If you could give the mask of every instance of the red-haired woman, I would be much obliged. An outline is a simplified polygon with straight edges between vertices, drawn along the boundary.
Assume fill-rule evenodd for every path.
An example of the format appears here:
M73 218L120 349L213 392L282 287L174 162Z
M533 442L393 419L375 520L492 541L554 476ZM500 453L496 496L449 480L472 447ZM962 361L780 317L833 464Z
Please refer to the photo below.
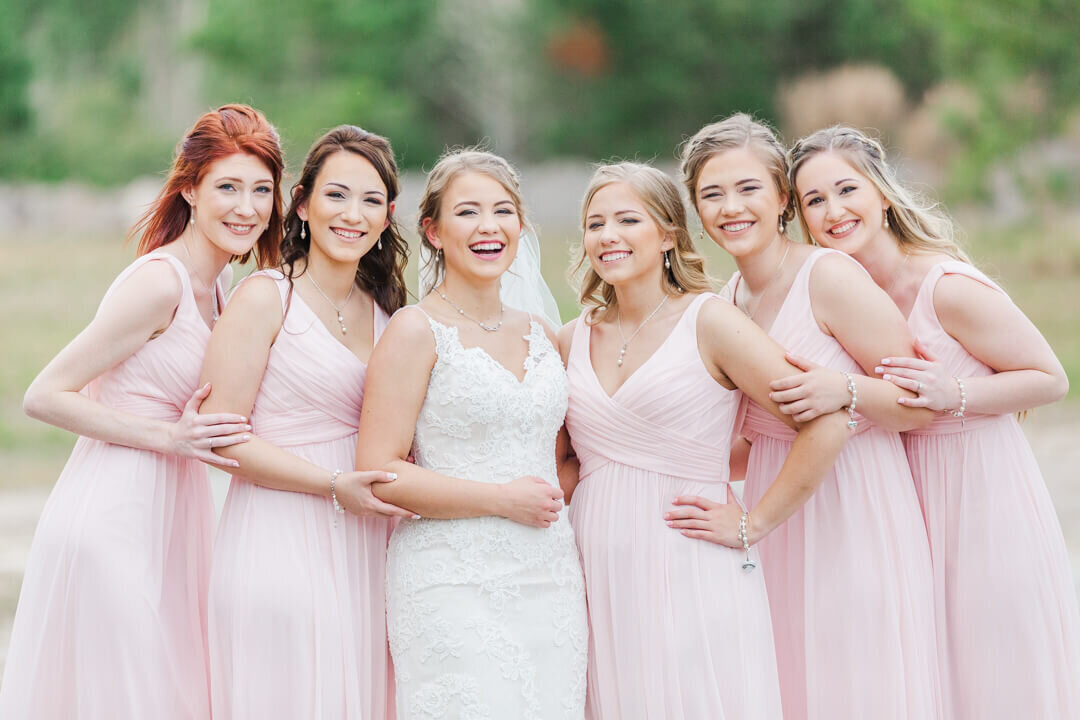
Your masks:
M229 262L256 253L262 263L276 261L281 234L281 205L278 190L283 164L278 134L261 113L244 105L227 105L202 116L180 142L166 186L132 232L142 231L138 258L114 280L91 323L47 365L27 390L23 404L28 415L81 435L42 513L30 552L0 694L0 718L113 718L200 719L210 717L206 640L206 606L213 510L204 460L215 460L212 449L246 441L247 418L235 414L198 415L197 409L210 387L197 387L203 355L230 279Z

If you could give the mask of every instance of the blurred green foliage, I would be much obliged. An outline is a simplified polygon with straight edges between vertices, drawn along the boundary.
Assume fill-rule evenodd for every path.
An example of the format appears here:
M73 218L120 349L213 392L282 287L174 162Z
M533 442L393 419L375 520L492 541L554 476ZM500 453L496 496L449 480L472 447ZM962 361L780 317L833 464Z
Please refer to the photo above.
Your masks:
M0 177L54 180L73 178L109 185L164 168L168 150L195 116L162 120L153 91L174 81L171 66L183 66L196 76L190 108L206 108L228 101L249 102L264 110L281 131L292 163L322 130L347 121L390 136L405 167L428 166L445 146L485 140L519 162L554 156L670 158L676 143L709 120L739 109L776 121L776 87L807 72L849 63L885 65L900 79L914 104L928 88L946 79L975 87L981 102L974 116L943 118L962 149L950 162L955 186L977 189L988 166L1029 140L1057 130L1075 105L1080 84L1080 15L1075 0L769 0L765 2L673 0L541 0L495 3L485 0L317 0L301 3L272 0L97 0L91 7L75 0L0 0ZM1012 91L1030 77L1039 77L1036 101Z

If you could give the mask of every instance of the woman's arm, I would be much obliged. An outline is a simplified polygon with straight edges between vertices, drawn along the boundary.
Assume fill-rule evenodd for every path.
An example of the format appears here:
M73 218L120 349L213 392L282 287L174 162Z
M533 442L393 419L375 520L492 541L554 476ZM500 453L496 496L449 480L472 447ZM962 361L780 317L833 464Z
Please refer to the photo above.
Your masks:
M570 504L573 493L580 480L580 463L573 449L568 432L564 426L561 430L557 442L557 459L559 483L564 493L565 503ZM585 321L579 318L568 322L558 331L556 348L560 351L564 367L568 367L569 355L574 331L575 323Z
M960 379L965 384L965 412L988 414L1007 414L1030 409L1062 399L1068 391L1068 379L1060 362L1045 339L1035 326L1005 294L972 278L951 273L938 281L933 298L936 312L943 328L972 355L996 371L993 375ZM908 390L919 390L919 397L900 401L907 405L941 411L958 409L960 405L959 385L921 345L923 359L893 356L884 358L879 369L887 379Z
M271 348L282 325L283 315L280 294L274 281L266 277L251 277L237 289L213 331L203 366L203 380L212 384L213 390L203 405L203 411L250 413L263 378ZM214 450L218 455L236 463L235 475L272 489L331 497L330 480L336 469L346 471L335 478L335 492L342 505L358 515L372 514L411 517L412 513L379 501L370 491L370 484L377 482L388 482L391 478L384 472L353 472L352 468L324 468L307 461L253 435L248 443Z
M452 518L500 516L535 527L547 527L558 518L563 492L540 478L527 476L502 484L480 482L447 476L408 462L416 423L436 359L434 339L427 318L420 312L404 311L394 316L374 349L368 366L365 395L359 430L357 466L381 468L396 475L396 479L373 487L373 491L382 500L431 518Z
M727 379L776 417L792 422L769 397L769 381L790 374L791 366L786 362L783 349L734 306L721 302L707 302L699 316L699 347L706 365L718 380ZM849 435L844 413L832 412L797 426L797 436L780 471L761 501L755 506L749 529L749 538L752 543L765 536L797 510L812 495L831 468ZM718 504L704 498L682 497L675 500L676 508L665 515L669 525L690 537L705 539L732 547L741 547L738 537L739 520L743 510L733 503Z
M170 422L142 417L106 406L80 392L88 383L125 360L170 325L180 300L183 286L177 272L167 260L146 262L112 291L88 326L59 353L37 376L25 393L23 407L29 416L72 432L106 442L166 454L173 454L210 462L215 459L209 448L211 440L221 446L243 442L244 433L250 429L244 416L230 413L199 416L196 409L209 390L206 386L197 390L184 408L178 421Z

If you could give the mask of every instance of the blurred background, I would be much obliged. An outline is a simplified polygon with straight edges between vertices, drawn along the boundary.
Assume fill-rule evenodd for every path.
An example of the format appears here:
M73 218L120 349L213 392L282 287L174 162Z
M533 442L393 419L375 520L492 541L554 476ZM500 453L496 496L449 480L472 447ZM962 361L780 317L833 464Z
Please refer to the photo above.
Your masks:
M545 272L567 321L578 313L566 272L577 245L581 194L595 162L615 158L648 160L674 172L677 145L705 123L742 110L774 124L788 142L837 121L872 130L884 140L902 175L945 204L958 221L965 246L982 268L998 279L1050 340L1074 382L1069 401L1034 413L1024 424L1042 465L1080 572L1080 491L1073 487L1080 456L1080 126L1080 9L1075 0L716 0L311 0L303 3L266 0L0 0L0 299L0 666L28 547L41 506L73 443L72 435L24 418L20 398L36 372L89 321L108 283L135 255L123 234L157 190L178 139L201 113L226 102L248 102L264 111L281 133L290 169L297 170L310 143L327 129L345 121L391 137L404 173L398 216L411 229L424 173L446 146L481 142L512 160L522 171L527 202L541 231ZM712 244L704 249L718 282L734 267Z

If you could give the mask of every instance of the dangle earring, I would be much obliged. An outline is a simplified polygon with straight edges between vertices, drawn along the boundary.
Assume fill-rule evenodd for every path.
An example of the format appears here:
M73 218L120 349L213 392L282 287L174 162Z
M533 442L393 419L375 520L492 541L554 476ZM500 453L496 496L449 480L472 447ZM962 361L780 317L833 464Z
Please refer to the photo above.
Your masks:
M303 240L307 238L306 229L306 222L301 219L300 239Z
M778 230L781 235L783 235L785 231L785 225L782 213L778 221Z
M888 230L889 226L888 213L888 209L886 207L883 211L883 228Z
M665 270L670 270L671 266L669 258L669 251L665 251L664 256L664 264Z
M703 229L702 229L699 234L699 242L704 242L704 238L705 234Z
M381 234L377 242L377 248L380 252L382 249Z

